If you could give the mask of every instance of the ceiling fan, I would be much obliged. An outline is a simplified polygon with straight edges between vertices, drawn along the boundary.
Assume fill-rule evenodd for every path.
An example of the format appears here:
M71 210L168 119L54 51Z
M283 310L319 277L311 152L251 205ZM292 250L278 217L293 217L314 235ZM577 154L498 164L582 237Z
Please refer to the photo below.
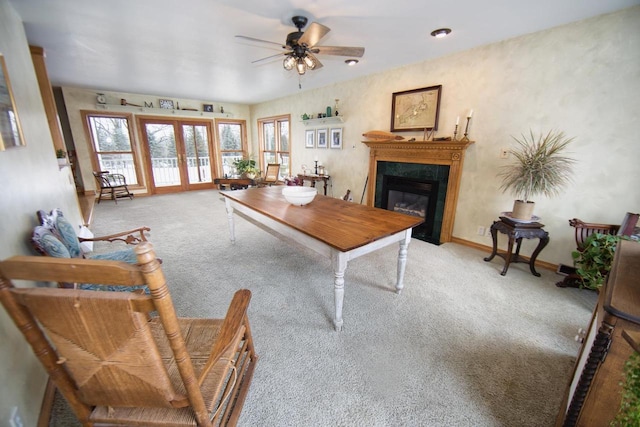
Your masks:
M257 42L266 43L280 46L285 52L252 61L252 63L258 63L284 55L283 66L286 70L291 70L295 68L299 75L304 75L307 70L312 70L321 68L322 64L314 55L332 55L352 57L362 57L364 53L364 47L359 47L317 46L317 44L331 29L321 24L314 22L310 24L306 31L302 31L309 20L303 16L292 16L292 22L298 30L288 34L285 45L278 43L240 35L236 35L236 38Z

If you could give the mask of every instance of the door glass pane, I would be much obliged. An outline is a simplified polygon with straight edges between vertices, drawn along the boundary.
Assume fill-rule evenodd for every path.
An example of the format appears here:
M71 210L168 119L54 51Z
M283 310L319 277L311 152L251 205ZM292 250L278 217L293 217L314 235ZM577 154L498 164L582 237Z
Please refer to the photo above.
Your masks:
M183 136L186 153L186 161L189 183L195 183L212 182L208 138L206 126L183 125Z
M178 166L178 161L175 136L173 125L167 124L146 124L145 127L148 141L152 167L152 173L155 186L158 187L176 185L180 185L180 174Z
M264 123L263 128L264 136L263 134L264 140L264 151L275 151L276 149L275 141L274 124L273 122L269 123Z
M282 122L277 122L279 123L280 133L280 151L289 151L289 122L287 121L280 121Z

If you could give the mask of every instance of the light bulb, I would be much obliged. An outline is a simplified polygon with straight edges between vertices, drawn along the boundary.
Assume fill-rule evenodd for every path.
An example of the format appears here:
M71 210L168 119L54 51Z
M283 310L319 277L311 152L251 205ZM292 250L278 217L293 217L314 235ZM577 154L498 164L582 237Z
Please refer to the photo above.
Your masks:
M309 70L313 70L316 66L316 63L315 59L309 56L305 56L303 59L306 66Z
M284 68L287 70L292 70L296 63L296 62L295 58L291 56L288 56L284 59L283 64Z
M296 68L299 75L304 75L306 71L306 66L303 60L299 58L296 64Z

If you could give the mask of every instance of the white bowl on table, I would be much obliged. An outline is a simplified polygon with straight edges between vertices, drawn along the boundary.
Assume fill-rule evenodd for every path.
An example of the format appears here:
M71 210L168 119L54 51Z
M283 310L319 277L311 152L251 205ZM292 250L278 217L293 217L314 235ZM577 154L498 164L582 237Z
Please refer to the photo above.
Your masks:
M288 202L293 205L305 205L309 203L314 199L317 194L317 189L313 187L297 186L286 186L282 191L283 195Z

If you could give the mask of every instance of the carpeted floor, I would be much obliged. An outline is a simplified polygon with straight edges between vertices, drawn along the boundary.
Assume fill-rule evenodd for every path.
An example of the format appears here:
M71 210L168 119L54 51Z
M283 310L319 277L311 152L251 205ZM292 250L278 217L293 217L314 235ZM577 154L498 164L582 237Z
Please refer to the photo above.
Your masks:
M235 290L248 287L253 293L249 314L259 361L239 424L243 426L552 426L580 345L573 340L578 328L587 328L597 296L591 291L555 287L560 276L543 269L541 278L532 277L526 264L512 264L506 277L499 276L503 260L483 261L487 253L452 243L437 246L413 239L409 249L403 294L394 294L397 245L351 261L345 274L344 329L339 334L333 330L333 277L329 261L307 250L284 243L241 218L236 218L236 245L230 244L225 208L218 191L200 191L119 201L118 205L105 201L96 207L93 230L97 236L146 224L151 227L150 240L161 258L179 316L222 317ZM57 399L51 426L74 426L63 399Z

